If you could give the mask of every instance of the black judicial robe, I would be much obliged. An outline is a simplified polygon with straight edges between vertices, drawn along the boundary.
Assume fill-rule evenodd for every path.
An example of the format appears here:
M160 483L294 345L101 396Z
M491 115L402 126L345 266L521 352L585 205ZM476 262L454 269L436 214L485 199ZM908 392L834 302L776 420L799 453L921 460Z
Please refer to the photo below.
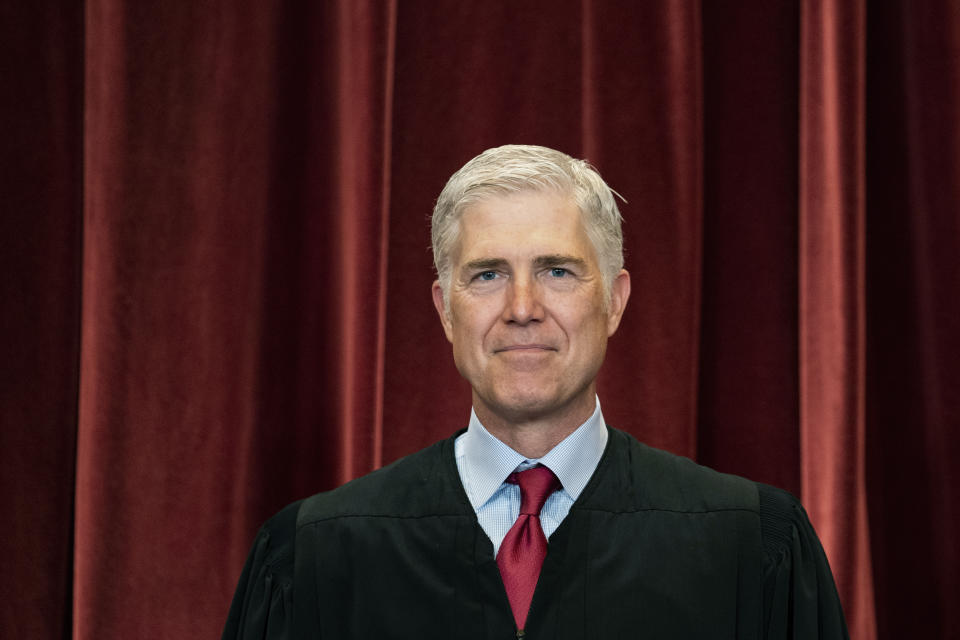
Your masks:
M611 429L606 451L588 485L551 538L524 632L528 639L714 638L848 638L834 583L823 550L799 502L785 491L714 471L683 458L643 445L627 434ZM339 488L290 505L266 523L256 539L236 591L223 639L506 639L518 636L491 547L463 490L454 459L454 436Z

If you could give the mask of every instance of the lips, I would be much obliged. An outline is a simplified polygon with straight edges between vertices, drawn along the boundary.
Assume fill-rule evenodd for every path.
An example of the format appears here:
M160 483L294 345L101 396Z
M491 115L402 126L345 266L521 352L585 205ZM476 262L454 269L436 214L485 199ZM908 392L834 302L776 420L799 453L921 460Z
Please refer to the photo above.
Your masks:
M494 353L505 352L541 351L553 351L557 350L549 345L541 344L518 344L514 345L509 345L495 349Z

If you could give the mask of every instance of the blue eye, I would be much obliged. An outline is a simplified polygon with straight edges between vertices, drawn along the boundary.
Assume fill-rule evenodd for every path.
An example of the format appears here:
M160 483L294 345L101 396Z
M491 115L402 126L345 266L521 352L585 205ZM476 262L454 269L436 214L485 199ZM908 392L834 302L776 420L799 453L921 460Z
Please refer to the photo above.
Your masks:
M550 274L554 277L561 278L569 274L568 270L563 268L555 267L550 270Z
M477 277L481 280L488 281L492 280L496 278L496 273L493 271L487 271L480 273Z

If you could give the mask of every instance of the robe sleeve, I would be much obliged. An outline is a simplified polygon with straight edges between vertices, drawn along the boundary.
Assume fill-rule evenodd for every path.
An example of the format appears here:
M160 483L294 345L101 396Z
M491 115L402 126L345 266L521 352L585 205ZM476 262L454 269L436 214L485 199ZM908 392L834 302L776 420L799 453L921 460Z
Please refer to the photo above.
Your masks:
M848 634L836 587L823 549L801 504L790 493L765 485L759 485L761 529L763 538L764 627L766 631L764 637L773 640L848 640Z
M292 614L294 551L296 524L300 502L288 506L263 525L254 542L237 586L222 636L222 640L283 640L292 637Z

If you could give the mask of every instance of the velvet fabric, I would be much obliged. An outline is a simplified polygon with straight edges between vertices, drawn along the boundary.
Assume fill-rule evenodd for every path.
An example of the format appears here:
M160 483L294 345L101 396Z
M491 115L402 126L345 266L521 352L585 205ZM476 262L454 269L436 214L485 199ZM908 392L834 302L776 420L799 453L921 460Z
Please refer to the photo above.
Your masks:
M429 212L447 177L482 149L509 142L544 144L590 160L621 195L633 295L601 375L599 392L608 421L644 441L727 471L786 488L802 498L832 564L853 638L943 637L960 626L959 514L960 318L960 7L950 0L763 2L439 2L391 0L136 3L126 0L0 3L0 296L0 502L6 563L0 581L0 636L41 638L216 637L257 526L286 503L353 478L445 437L468 422L469 388L458 376L430 300Z

